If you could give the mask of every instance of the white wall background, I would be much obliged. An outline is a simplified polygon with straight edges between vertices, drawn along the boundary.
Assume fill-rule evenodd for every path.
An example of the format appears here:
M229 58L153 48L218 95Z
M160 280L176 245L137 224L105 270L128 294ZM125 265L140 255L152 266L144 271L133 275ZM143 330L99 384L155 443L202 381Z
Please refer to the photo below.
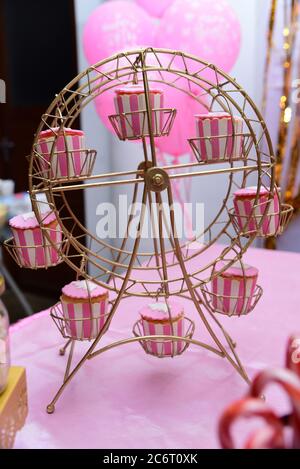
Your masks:
M242 42L240 56L231 74L244 88L259 107L261 103L265 52L266 28L270 4L269 0L252 0L248 1L234 0L229 1L240 19L242 34ZM100 121L92 104L82 112L81 116L83 129L88 136L89 146L98 150L99 156L94 170L99 173L117 169L121 170L135 167L142 158L141 147L130 143L120 142L106 130ZM219 181L217 177L201 178L201 195L198 187L193 185L192 200L197 200L201 199L204 203L209 201L210 210L215 213L224 196L226 184ZM75 0L76 14L79 70L83 70L88 66L83 52L82 41L83 27L90 13L100 4L102 0ZM99 191L95 189L85 193L86 221L88 229L94 232L97 220L96 213L96 206L103 201L113 201L119 192L107 189ZM124 186L119 191L128 193L129 189ZM213 197L211 191L212 186L214 190Z

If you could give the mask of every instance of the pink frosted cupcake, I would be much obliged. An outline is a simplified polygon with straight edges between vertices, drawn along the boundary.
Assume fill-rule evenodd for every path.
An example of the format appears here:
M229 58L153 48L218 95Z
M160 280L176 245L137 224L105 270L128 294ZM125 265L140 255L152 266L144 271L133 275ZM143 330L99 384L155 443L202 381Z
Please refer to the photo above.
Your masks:
M89 280L79 280L70 283L63 287L60 299L62 307L63 314L65 321L67 335L78 340L87 340L94 339L102 329L107 319L108 311L108 299L109 297L108 290Z
M144 307L140 312L142 320L142 324L144 335L173 335L181 337L185 337L184 322L184 310L181 304L170 299L168 302L171 314L171 319L169 314L166 302L159 302L151 303ZM159 340L149 340L145 341L147 350L150 354L157 356L172 356L172 347L174 347L173 352L174 355L178 354L185 348L185 342L177 341L173 343L170 341L164 341L157 339Z
M121 135L123 139L133 139L149 134L148 121L146 112L146 100L144 87L140 85L128 85L115 90L116 95L114 100L116 113L122 115L118 117L118 122ZM149 92L150 109L163 109L163 91L158 88L150 87ZM153 132L155 135L159 135L163 128L163 112L152 112L152 122ZM126 116L122 116L123 112L127 114Z
M211 112L209 113L196 115L196 127L197 137L199 138L198 149L201 157L201 161L206 162L215 162L227 160L232 160L241 159L243 152L243 123L242 117L232 116L228 113L224 112Z
M85 135L83 131L69 128L64 128L63 130L57 127L40 132L35 150L43 157L40 160L41 167L45 177L49 177L56 179L68 177L85 176L89 176L92 170L91 166L90 155L85 148ZM51 171L49 164L51 157L51 151L55 138L56 140L51 162ZM57 140L56 134L58 134Z
M60 256L58 252L62 246L62 232L56 216L53 212L42 215L44 232L46 231L54 245L50 243L44 234L33 211L20 215L16 216L8 222L13 234L15 245L15 251L19 261L23 267L34 268L43 267L45 268L57 265L61 260Z
M249 265L242 266L238 261L233 266L222 272L217 276L213 278L211 287L212 295L212 307L218 312L229 315L229 316L246 314L250 312L257 282L258 274L258 269ZM222 262L218 264L221 271L224 266Z
M269 198L270 191L263 187L260 188L259 195L257 202L255 203L257 192L257 186L253 186L238 190L234 194L234 210L237 222L240 230L245 233L250 234L256 233L259 236L271 236L276 234L280 224L280 202L277 191L274 191L269 207L267 206ZM265 218L261 226L260 225L264 214Z

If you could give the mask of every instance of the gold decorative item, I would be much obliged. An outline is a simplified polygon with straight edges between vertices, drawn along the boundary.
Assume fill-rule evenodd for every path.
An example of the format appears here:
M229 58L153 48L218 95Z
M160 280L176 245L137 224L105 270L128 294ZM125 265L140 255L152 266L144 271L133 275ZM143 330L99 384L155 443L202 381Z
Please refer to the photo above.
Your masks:
M14 444L16 433L24 426L28 412L26 376L25 368L20 367L11 367L9 375L8 385L4 393L0 397L0 449L12 449Z
M299 136L299 102L294 102L293 95L297 93L294 82L298 82L300 63L300 57L297 46L299 30L300 8L300 0L272 0L271 5L269 19L266 62L265 64L262 112L265 118L269 109L274 109L274 104L280 108L276 149L277 160L276 167L276 183L284 189L283 199L297 210L299 209L299 196L300 192L298 175L300 169L299 165L300 159ZM282 81L282 90L278 98L278 102L269 96L272 85L271 81L275 65L273 61L281 63ZM276 30L281 14L283 18L282 34L277 37ZM267 245L275 245L274 238L266 241Z
M204 348L229 362L246 382L251 383L236 350L236 343L226 331L212 309L207 286L218 273L214 269L217 262L223 261L225 270L237 262L242 263L243 256L258 234L267 214L263 211L258 221L256 233L241 233L235 226L230 211L233 205L233 190L244 188L255 180L257 191L251 217L259 206L259 190L264 187L268 193L266 208L270 208L275 188L275 158L269 133L261 114L245 91L229 76L214 66L184 52L161 49L146 48L119 53L94 65L79 75L60 92L43 116L35 137L30 159L29 188L33 209L37 218L41 220L38 204L38 194L46 194L48 208L55 213L69 249L60 251L61 258L76 272L78 278L88 279L110 291L109 311L103 327L76 365L72 367L75 340L68 335L68 325L62 315L58 304L52 308L51 315L67 343L60 351L61 356L70 348L64 380L47 408L47 413L53 413L59 397L85 362L115 347L138 341L146 352L147 340L170 341L184 341L186 345L182 352L191 344ZM40 132L52 128L70 128L83 109L98 96L125 84L138 84L144 87L147 108L139 112L140 121L147 122L145 134L138 135L143 145L144 159L136 169L72 178L47 178L41 169L40 161L43 157L36 148ZM161 165L155 146L155 138L172 138L172 125L176 115L176 109L151 109L149 97L149 82L177 88L190 96L211 112L227 112L231 120L237 115L244 122L243 134L229 136L243 142L243 152L237 155L231 153L226 160L215 161L214 167L208 166L199 155L199 138L191 128L190 144L195 154L195 162L172 165ZM122 300L129 297L160 299L166 301L171 323L171 315L168 298L175 296L190 300L202 325L202 330L207 332L207 340L194 340L195 322L186 317L186 333L184 337L172 335L144 336L139 320L134 324L132 336L101 347L101 339L108 330ZM105 187L121 187L128 184L133 189L132 206L138 201L142 202L135 237L131 240L129 234L134 216L133 212L129 215L126 233L119 247L87 230L72 209L72 192L76 190L98 190ZM206 227L189 240L180 241L173 199L172 181L179 178L200 179L214 175L224 178L227 184L223 202ZM141 235L147 208L152 223L155 215L158 224L153 223L153 231L157 230L157 235L150 239L153 249L141 250ZM128 112L109 117L118 138L125 139L119 128L121 121L130 123ZM279 208L280 232L284 230L288 220L289 207ZM158 137L153 131L153 117L158 114L165 117ZM253 308L263 292L258 286L253 299ZM217 255L213 247L222 238L222 244ZM167 238L162 234L169 223L170 231ZM46 229L44 234L46 241L52 243ZM55 150L55 140L51 152L50 164ZM208 137L208 144L213 146L212 137ZM224 135L227 148L230 143ZM8 242L6 248L11 249Z

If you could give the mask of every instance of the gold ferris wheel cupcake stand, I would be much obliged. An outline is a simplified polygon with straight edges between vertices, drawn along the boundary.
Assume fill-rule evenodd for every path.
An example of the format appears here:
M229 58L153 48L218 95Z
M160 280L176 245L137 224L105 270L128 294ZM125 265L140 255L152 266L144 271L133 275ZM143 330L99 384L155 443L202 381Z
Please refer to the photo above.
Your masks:
M268 218L276 217L277 223L273 236L282 232L290 219L292 208L281 203L276 213L271 213L275 195L280 197L274 181L275 158L268 130L259 111L247 94L234 80L213 65L179 51L147 48L117 54L90 67L71 82L58 94L42 118L35 137L30 158L29 187L33 209L43 231L46 244L51 244L51 237L43 225L38 196L42 193L46 195L47 205L55 214L63 234L63 242L57 247L61 260L74 269L78 278L88 279L108 289L112 295L104 325L76 365L72 366L73 353L75 342L59 303L52 308L51 315L67 343L60 352L70 351L63 383L47 408L48 413L54 413L56 403L63 391L85 362L115 347L139 341L145 351L150 351L146 344L152 340L171 343L171 357L183 353L190 344L204 348L229 362L245 381L249 383L248 375L237 353L236 344L220 322L211 297L210 285L214 278L237 263L244 269L243 256L257 236L268 236L268 232L261 229ZM116 134L121 140L136 139L142 141L144 158L137 168L115 172L92 174L93 164L88 160L90 171L75 176L73 171L68 171L65 177L57 177L53 170L56 140L66 129L71 127L84 108L96 98L121 86L139 84L144 90L146 107L137 112L140 124L140 132L127 138L122 129L132 125L132 112L123 112L109 117ZM173 165L162 165L157 156L155 138L172 138L172 128L176 115L176 108L152 108L149 89L152 85L165 89L172 87L188 95L211 112L227 112L232 122L237 116L243 123L243 132L217 136L228 148L229 137L241 141L242 152L235 155L233 149L226 159L209 161L204 159L201 150L203 143L213 148L215 136L196 136L192 128L189 143L196 159L192 162ZM101 339L108 330L122 300L134 296L143 299L162 299L167 305L170 297L180 297L190 301L209 337L208 342L194 339L195 323L186 317L186 336L166 335L144 335L140 321L134 324L132 336L101 347ZM72 192L78 190L94 190L100 193L101 188L126 186L132 187L132 202L142 202L136 234L133 240L128 237L134 214L129 215L126 233L120 245L98 237L87 229L72 209ZM222 203L207 225L191 240L180 242L174 205L172 181L185 178L193 180L217 175L226 180L227 186ZM255 201L242 226L233 210L233 191L248 186L250 179L256 186ZM38 148L38 135L49 128L53 130L53 142L50 159L46 161ZM142 249L141 234L147 210L157 234L151 241L153 249ZM246 312L250 313L262 296L262 289L257 285ZM257 215L262 187L268 193L264 209ZM18 247L9 239L5 245L18 262ZM221 240L223 245L217 257L211 247ZM255 229L248 230L249 218L255 219ZM167 223L170 227L168 239L163 234ZM185 348L174 347L178 341L184 341ZM197 243L197 239L204 239L204 243ZM91 152L84 150L88 159Z

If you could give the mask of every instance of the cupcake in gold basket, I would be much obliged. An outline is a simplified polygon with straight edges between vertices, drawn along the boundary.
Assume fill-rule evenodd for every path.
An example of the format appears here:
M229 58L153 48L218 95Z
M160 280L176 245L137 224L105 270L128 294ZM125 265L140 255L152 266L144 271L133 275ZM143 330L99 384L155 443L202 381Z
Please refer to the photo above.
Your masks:
M165 302L154 302L147 305L140 310L143 332L145 336L152 335L172 335L180 337L185 337L184 309L182 305L172 299L168 299L168 304ZM176 355L182 352L185 346L185 341L175 341L156 339L158 340L146 340L146 349L148 353L159 357Z

